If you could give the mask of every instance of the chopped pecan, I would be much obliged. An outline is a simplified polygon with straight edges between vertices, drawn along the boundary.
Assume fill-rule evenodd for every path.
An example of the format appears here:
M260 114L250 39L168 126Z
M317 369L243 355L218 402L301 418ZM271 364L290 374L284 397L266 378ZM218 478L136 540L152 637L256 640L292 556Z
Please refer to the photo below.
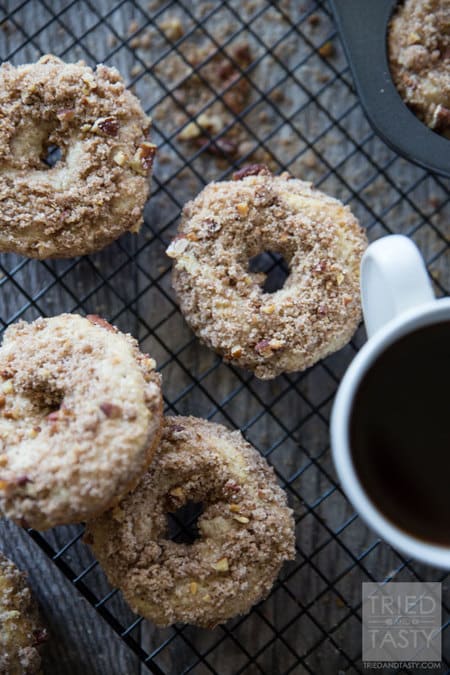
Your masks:
M321 47L319 47L318 51L319 55L323 58L329 58L333 56L335 52L334 44L330 41L326 41Z
M327 261L325 260L321 260L312 268L313 273L315 273L319 274L325 271L327 267Z
M100 408L106 417L114 419L120 417L122 414L122 408L116 405L109 402L105 402L100 405Z
M245 217L247 216L249 211L249 207L247 202L241 202L236 205L236 208L240 216Z
M177 498L178 499L182 499L186 496L183 490L180 486L176 486L169 491L169 494L173 497Z
M176 258L184 253L188 247L189 243L185 235L177 235L172 241L168 248L166 250L166 255L171 258Z
M252 62L252 57L249 46L246 42L245 44L238 45L235 49L233 54L234 58L238 61L241 67L245 67L249 66Z
M48 640L48 634L46 630L44 629L38 629L33 631L33 646L38 646L44 643Z
M94 539L93 535L89 532L85 534L83 538L84 542L85 542L90 545L94 544Z
M267 353L267 352L271 351L271 349L269 345L269 340L265 339L264 339L260 341L255 345L255 351L256 351L261 354Z
M210 154L217 156L232 156L236 154L237 150L237 144L225 138L220 138L213 140L202 138L197 139L197 145L201 148Z
M170 16L160 23L160 27L164 34L166 38L172 41L175 41L181 38L184 34L184 28L182 23L179 17L175 16Z
M29 483L33 482L28 476L24 475L20 476L15 480L15 483L16 485L21 487L26 485Z
M319 25L321 21L321 19L319 15L317 14L311 14L308 18L308 23L313 27L315 27Z
M17 487L22 487L33 481L27 476L23 475L13 479L0 478L0 489L8 493L12 491Z
M222 224L218 222L211 218L207 218L204 222L207 228L208 232L213 234L221 230L222 226Z
M213 569L220 572L226 572L229 570L229 566L228 559L224 557L212 564Z
M61 109L57 111L57 116L60 121L64 122L68 122L70 121L74 118L75 114L75 110L73 109Z
M113 156L113 160L117 165L122 167L126 165L127 161L126 155L121 151L119 149Z
M14 387L12 382L10 381L12 380L7 380L4 384L3 382L2 389L4 394L10 394L14 392Z
M257 343L254 348L257 352L263 356L270 356L274 352L285 347L285 342L275 338L269 339L264 339Z
M151 168L152 167L157 148L157 146L148 142L144 142L139 146L130 162L130 167L137 173L141 175L146 176Z
M171 426L171 431L176 432L181 432L185 430L185 427L180 425L175 425Z
M116 332L116 330L111 324L101 317L97 315L93 314L90 314L85 317L92 323L98 325L105 329L110 331L111 332Z
M244 167L233 173L233 180L240 180L247 176L260 175L271 175L269 168L263 164L251 164Z
M118 133L119 129L119 124L118 120L114 117L103 117L97 119L92 126L91 131L97 134L115 137Z

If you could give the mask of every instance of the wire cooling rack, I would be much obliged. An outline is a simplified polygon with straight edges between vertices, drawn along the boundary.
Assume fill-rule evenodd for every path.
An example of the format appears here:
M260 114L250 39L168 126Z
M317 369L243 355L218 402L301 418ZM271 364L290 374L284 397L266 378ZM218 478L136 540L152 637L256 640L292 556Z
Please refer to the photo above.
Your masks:
M17 63L34 61L43 53L52 52L65 59L117 65L154 120L153 140L160 146L144 228L138 236L128 235L99 254L69 261L30 261L11 255L0 256L1 329L17 320L69 311L98 313L139 338L143 348L156 358L163 376L167 411L194 414L239 428L272 463L294 509L297 523L297 560L286 566L268 598L247 615L209 632L182 625L160 631L130 612L117 590L111 588L82 539L82 527L59 528L45 534L29 531L32 538L148 668L156 674L201 673L235 674L240 673L361 673L361 581L442 581L444 602L442 672L448 671L448 575L405 559L365 527L345 499L336 480L329 453L328 424L331 402L342 374L365 337L361 328L349 346L304 373L282 376L271 382L259 382L250 374L225 365L193 337L179 313L170 284L170 262L163 253L175 230L181 206L209 180L223 178L249 161L265 162L275 171L288 170L349 203L373 239L391 232L404 232L414 239L424 254L438 295L449 294L449 182L403 161L374 136L361 111L327 4L311 0L271 2L267 0L180 1L96 0L0 0L0 58ZM275 285L283 263L268 253L257 262Z

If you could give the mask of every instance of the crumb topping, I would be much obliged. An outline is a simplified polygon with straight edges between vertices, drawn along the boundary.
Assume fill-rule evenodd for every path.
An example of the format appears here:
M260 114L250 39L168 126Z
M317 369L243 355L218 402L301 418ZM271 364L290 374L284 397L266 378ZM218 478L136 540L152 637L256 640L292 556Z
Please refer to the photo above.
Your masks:
M359 264L368 241L350 209L337 200L313 188L311 184L292 178L287 173L276 177L258 164L237 172L234 181L211 183L193 200L184 207L178 233L166 252L174 261L173 282L182 312L195 333L210 347L235 364L253 370L259 378L268 379L281 373L305 369L348 343L360 320ZM249 272L248 259L266 250L282 254L289 265L290 273L282 289L272 294L263 292L264 274Z
M390 64L394 81L403 99L423 122L436 131L450 138L450 4L444 0L406 0L399 7L391 22L388 40Z
M38 675L41 671L41 658L39 654L39 646L46 641L47 635L39 620L38 611L25 580L25 575L18 570L13 563L0 554L0 672L9 675Z
M17 253L36 258L72 257L100 249L126 231L138 231L142 220L142 210L149 193L148 176L151 170L156 147L146 140L151 121L144 113L136 97L127 90L117 69L98 64L95 71L81 62L68 64L51 55L45 55L36 63L14 67L8 62L0 66L0 251ZM61 159L51 168L43 161L52 145L60 149Z
M108 330L92 320L77 315L63 314L52 318L14 324L6 330L0 354L0 507L3 513L20 524L39 529L80 521L107 508L113 499L122 495L134 484L150 460L153 447L158 438L161 412L160 379L152 359L140 353L136 342L131 336L122 334L110 326Z
M161 443L149 468L136 489L114 509L89 524L86 537L111 581L122 589L126 598L134 609L160 626L183 622L210 627L249 610L253 604L267 595L284 561L294 557L294 522L291 509L287 507L285 494L277 484L272 470L258 452L244 440L240 432L232 432L222 426L192 417L167 417L165 421ZM175 543L167 538L166 512L174 512L189 501L203 503L203 511L198 520L199 537L192 545Z

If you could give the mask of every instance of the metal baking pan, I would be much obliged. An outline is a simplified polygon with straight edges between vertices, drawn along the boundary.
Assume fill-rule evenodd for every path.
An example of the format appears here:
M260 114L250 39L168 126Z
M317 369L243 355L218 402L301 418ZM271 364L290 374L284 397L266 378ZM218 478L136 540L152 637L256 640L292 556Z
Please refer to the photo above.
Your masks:
M391 76L388 59L387 40L388 25L393 12L398 4L398 0L330 0L335 19L352 72L355 84L361 103L370 122L379 136L399 154L433 172L450 177L450 140L434 132L418 119L401 98Z

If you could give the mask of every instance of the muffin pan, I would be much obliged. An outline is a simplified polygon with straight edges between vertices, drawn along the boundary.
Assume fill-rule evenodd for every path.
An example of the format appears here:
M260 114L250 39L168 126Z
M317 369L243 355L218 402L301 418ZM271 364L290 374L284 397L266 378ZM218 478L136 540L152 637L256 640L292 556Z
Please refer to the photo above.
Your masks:
M399 154L433 172L450 177L450 140L434 132L418 119L403 101L393 81L390 71L388 59L387 37L389 22L399 0L329 0L333 11L361 103L371 124L379 136Z

